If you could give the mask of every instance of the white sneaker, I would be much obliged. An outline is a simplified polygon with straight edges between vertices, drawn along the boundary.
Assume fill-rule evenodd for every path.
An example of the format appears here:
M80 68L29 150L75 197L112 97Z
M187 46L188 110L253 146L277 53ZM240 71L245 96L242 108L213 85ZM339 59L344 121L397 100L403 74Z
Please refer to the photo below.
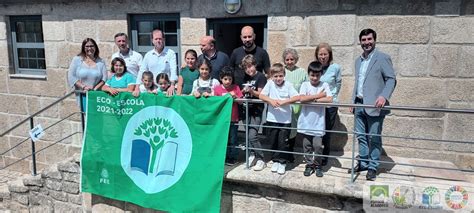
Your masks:
M279 164L277 171L277 173L281 175L285 174L286 168L286 164Z
M254 167L253 168L254 171L259 171L263 170L266 166L266 163L262 160L259 159L259 161L258 159Z
M272 173L273 172L277 172L278 168L279 168L280 164L279 162L273 162L273 164L271 168Z
M255 161L254 163L255 159L255 155L251 154L251 156L250 154L248 159L249 165L249 167L251 167L255 165Z

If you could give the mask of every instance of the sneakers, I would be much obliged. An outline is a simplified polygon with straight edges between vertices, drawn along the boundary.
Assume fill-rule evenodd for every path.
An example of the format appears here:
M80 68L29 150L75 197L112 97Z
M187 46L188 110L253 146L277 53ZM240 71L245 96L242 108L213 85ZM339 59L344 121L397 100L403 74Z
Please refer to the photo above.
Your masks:
M314 174L314 168L310 166L307 166L303 174L305 175L303 176L310 176L313 172Z
M234 158L227 158L225 161L225 165L230 166L236 165L235 164L236 162Z
M366 175L366 179L370 181L375 181L376 177L376 172L377 174L376 170L372 169L369 169Z
M315 170L315 173L317 177L323 177L323 170L319 167L318 166Z
M255 159L255 155L250 155L248 159L249 164L249 168L250 167L254 166L255 161L254 163Z
M286 170L286 164L282 164L280 162L277 170L277 173L281 175L285 174Z
M273 162L273 164L271 168L271 171L275 173L277 172L280 164L279 162Z
M253 168L254 171L259 171L263 170L266 166L265 162L263 160L259 159L259 161L258 159L254 167Z

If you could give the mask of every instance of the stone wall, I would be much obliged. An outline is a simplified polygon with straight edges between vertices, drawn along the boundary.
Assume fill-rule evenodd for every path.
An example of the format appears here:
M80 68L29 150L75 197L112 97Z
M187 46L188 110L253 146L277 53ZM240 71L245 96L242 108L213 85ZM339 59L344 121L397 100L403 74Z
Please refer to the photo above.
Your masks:
M377 47L391 55L398 78L397 87L391 100L392 105L472 109L474 105L473 85L474 53L474 0L427 0L417 1L401 0L389 1L375 0L371 1L359 0L313 0L243 1L243 7L237 15L226 14L221 6L222 0L198 1L182 0L173 2L142 0L138 1L124 0L84 1L43 0L36 3L20 0L6 2L0 5L0 46L3 50L10 50L8 15L42 15L46 55L47 71L46 79L22 78L13 75L11 54L0 54L0 130L3 130L67 93L66 75L71 58L79 52L81 41L86 37L92 37L98 42L101 55L108 64L111 54L117 50L113 42L113 35L117 32L126 32L129 28L127 20L129 14L156 13L179 13L181 18L181 50L192 48L198 50L200 36L206 34L206 18L231 18L255 16L267 16L267 48L273 62L281 61L281 51L288 46L297 49L300 55L299 66L306 67L314 58L314 47L321 42L328 42L333 46L335 62L343 66L343 87L340 95L342 104L349 102L354 80L354 60L361 52L357 37L360 30L369 26L378 32ZM473 141L474 135L473 115L449 114L433 112L392 111L392 115L385 120L384 134L406 137L423 137L440 139ZM388 138L385 141L385 151L390 155L436 159L442 158L454 162L462 168L474 168L474 146L470 144L457 144ZM80 151L81 137L76 135L37 155L41 168ZM71 112L79 111L72 97L42 114L34 121L45 126L66 117ZM77 115L51 130L43 140L37 143L37 147L45 147L67 135L81 130ZM0 139L0 151L9 149L26 138L29 124L24 125ZM29 154L30 146L27 142L17 150L5 153L0 161L0 165L6 165ZM339 135L334 138L334 151L351 150L352 135ZM338 130L351 130L353 120L347 109L342 108ZM29 170L29 161L24 161L11 167L24 172Z

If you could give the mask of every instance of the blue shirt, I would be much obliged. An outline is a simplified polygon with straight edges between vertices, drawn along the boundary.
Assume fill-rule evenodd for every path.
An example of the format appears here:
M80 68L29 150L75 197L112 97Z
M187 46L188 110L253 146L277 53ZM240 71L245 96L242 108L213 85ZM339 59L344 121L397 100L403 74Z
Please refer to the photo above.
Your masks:
M136 81L135 77L130 73L129 72L125 72L121 77L120 79L117 79L117 77L115 73L108 81L107 79L106 85L112 88L126 88L130 85L134 85Z
M166 73L171 81L177 81L178 78L177 73L177 64L176 55L174 51L165 47L161 53L155 52L157 50L153 49L146 53L144 57L141 65L140 70L137 76L137 84L141 84L142 75L144 71L152 71L155 81L157 75L161 73Z
M367 58L364 58L363 55L360 56L362 61L361 62L360 71L359 69L358 77L358 81L356 97L363 98L363 86L365 79L368 66L375 51L375 48L368 56Z
M342 82L341 71L341 66L338 64L333 63L323 71L323 75L321 77L320 81L324 82L328 84L333 98L333 103L339 103L338 100L338 94L340 90ZM328 97L331 94L327 94Z

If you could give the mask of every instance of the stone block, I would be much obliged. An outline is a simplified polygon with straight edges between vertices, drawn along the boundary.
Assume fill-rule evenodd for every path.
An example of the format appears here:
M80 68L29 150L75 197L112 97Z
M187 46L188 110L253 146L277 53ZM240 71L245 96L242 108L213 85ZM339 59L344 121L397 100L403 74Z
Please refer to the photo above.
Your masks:
M455 163L458 168L463 169L473 170L474 168L474 156L471 152L471 154L459 154L461 153L457 154L457 155Z
M68 202L79 205L82 205L82 200L83 202L82 196L84 195L80 194L76 195L69 194L67 195L68 199Z
M18 158L22 158L26 157L31 160L32 147L31 142L32 144L31 140L26 138L20 137L11 136L10 139L10 146L12 147L16 147L11 150L12 156ZM44 142L38 141L35 144L36 155L36 160L39 161L43 161L44 163L44 153L40 152L38 153L37 151L45 147L45 146Z
M73 19L72 22L72 36L73 40L71 41L78 43L82 43L84 39L88 38L92 38L97 41L97 23L98 22L93 19Z
M63 172L80 173L81 170L78 164L71 162L62 162L58 163L58 170Z
M58 46L63 43L57 42L51 42L45 41L44 44L45 52L46 68L57 68L59 67L58 60L59 57L58 54L59 51Z
M9 137L7 136L2 136L4 137L0 137L0 152L1 156L7 156L11 157L11 152L6 150L9 150L11 148L10 145L9 141ZM0 129L4 129L2 128L0 128Z
M400 59L399 61L400 56L399 55L400 49L400 45L392 45L382 44L378 44L377 46L378 50L383 52L387 54L391 57L392 63L396 74L398 75L400 68L399 69L399 64L403 62ZM359 46L358 50L356 53L356 57L360 56L362 53L360 46Z
M266 199L262 198L257 198L244 196L240 196L234 195L232 198L233 211L236 212L268 212L268 211L271 207L271 203L269 203Z
M50 206L32 206L30 207L29 207L28 211L31 213L39 213L50 212L54 212L54 209Z
M71 128L67 121L60 121L60 123L58 119L42 118L40 118L36 119L35 124L41 124L43 128L49 127L48 129L44 131L45 133L43 137L42 136L42 140L49 141L53 141L55 142L64 138L72 133Z
M59 108L57 104L55 104L41 114L41 116L53 118L58 118L59 114ZM46 98L42 98L38 101L40 101L40 105L41 109L42 109L48 106L57 100L57 98L50 98L44 97ZM33 113L36 112L35 110ZM31 110L30 113L32 113Z
M310 40L310 45L317 45L322 42L328 43L331 45L353 45L355 40L357 42L357 36L354 31L354 27L356 23L356 15L335 15L333 16L319 16L311 17L309 22Z
M273 33L269 33L268 38L269 41L267 51L269 55L271 63L279 62L283 62L282 55L283 51L286 47L287 42L286 35L283 33L275 33L271 32Z
M452 113L447 113L446 120L446 126L444 134L443 139L450 140L472 141L472 138L474 138L474 115L470 114ZM454 144L450 144L449 149L452 150L466 152L474 152L473 144L456 144L452 143ZM450 103L449 108L465 109L469 110L473 108L473 104L463 103Z
M357 1L353 0L341 0L340 3L340 9L344 11L349 11L356 10L357 8Z
M7 209L12 211L14 212L29 213L29 211L28 207L15 201L12 201L7 204L7 207L8 205Z
M29 137L28 130L29 132L30 128L29 121L27 121L25 122L10 132L10 134L14 136L25 137ZM12 115L10 114L9 118L8 116L8 121L9 127L11 127L19 123L28 117L25 115Z
M300 16L293 16L288 18L288 31L287 29L288 36L288 43L292 46L294 47L299 46L306 46L307 44L308 38L308 34L307 30L308 20Z
M399 60L404 63L398 63L399 67L398 71L402 76L417 77L423 77L429 75L428 64L428 46L424 45L405 45L401 46L400 45Z
M58 53L57 52L58 58L58 65L60 68L64 68L68 69L72 60L73 57L80 53L81 49L82 40L81 39L81 43L77 43L65 42L57 43Z
M63 101L58 104L59 108L60 118L64 118L71 115L73 113L77 114L73 116L68 118L68 120L76 121L80 121L80 110L77 102L75 98L73 99L67 99ZM72 97L75 97L73 94Z
M0 40L5 40L7 38L6 25L4 21L2 21L4 20L0 21Z
M273 202L272 205L272 211L270 212L276 212L274 213L281 212L281 213L288 212L292 212L311 213L309 212L316 213L320 213L327 212L327 209L320 208L312 206L303 205L290 203L286 202Z
M461 16L463 17L439 17L433 19L432 38L432 43L452 43L465 44L470 43L470 44L474 43L474 30L472 26L474 26L474 17L467 17Z
M292 1L289 5L289 12L315 12L332 11L337 10L338 6L336 2L328 0L314 0L310 1L306 0L295 0L297 1Z
M23 185L28 186L39 186L39 187L43 186L43 178L42 180L41 176L37 175L38 176L33 176L27 177L23 179Z
M404 6L403 4L399 3L399 1L362 1L358 1L359 5L358 4L359 7L358 14L363 15L388 15L386 14L395 15L399 15L403 14Z
M333 51L333 63L335 63L341 65L341 74L344 76L348 76L353 75L354 71L354 67L355 55L354 57L355 51L353 47L332 47Z
M43 27L43 33L44 41L64 41L66 38L66 33L65 22L63 21L44 21L44 19L42 23Z
M28 110L28 114L31 115L34 113L35 113L41 109L40 106L40 102L39 97L33 96L26 96L27 106ZM1 95L0 98L1 100Z
M359 40L358 37L359 33L362 29L369 28L374 29L377 33L377 43L428 43L430 36L430 17L414 16L359 16L357 22L357 31L355 32L357 37L357 41ZM415 33L406 33L408 32L417 32Z
M123 19L111 20L101 20L97 22L98 30L98 41L103 42L115 42L114 37L116 33L122 32L127 33L127 25L128 27L126 14L123 14Z
M9 78L8 80L9 90L11 94L35 95L42 96L49 96L58 97L64 95L64 91L66 91L65 83L67 78L67 72L62 71L57 69L49 69L46 71L47 77L47 81L39 80L28 79L18 78ZM28 84L28 87L23 86Z
M52 207L52 202L51 198L46 195L42 194L43 193L32 192L30 195L30 204L33 205L38 205L46 207L46 206L51 207Z
M29 199L28 194L24 193L11 193L11 196L12 200L18 202L20 204L27 206L29 203Z
M61 171L60 173L57 169L57 167L52 166L54 167L50 167L44 170L41 175L43 179L44 178L53 179L59 180L62 180L62 176Z
M9 67L9 55L11 54L1 54L0 57L0 66L7 67ZM6 40L0 40L0 49L5 50L3 51L8 50L8 44Z
M76 173L64 172L62 172L63 179L66 181L77 183L81 182L80 181L80 174Z
M284 16L269 16L268 19L268 30L271 31L286 31L288 27L288 17Z
M79 154L80 156L81 152L81 149L82 147L75 146L74 144L69 146L68 145L67 150L68 156L71 156Z
M26 100L26 96L20 95L10 95L6 96L2 95L0 98L1 102L0 108L6 108L8 112L8 113L13 114L27 115L28 113L28 106Z
M61 144L62 143L58 143L44 150L45 154L45 158L46 158L45 162L46 162L49 164L53 164L64 160L69 157L67 153L67 145Z
M467 77L471 78L474 77L474 71L473 73L474 67L474 60L471 59L474 58L474 46L468 46L464 45L460 47L459 61L459 65L457 75L459 77Z
M9 68L4 68L0 67L0 93L8 93L7 86L7 79L9 78L8 69ZM2 57L1 55L0 57Z
M306 70L309 64L310 63L315 60L315 48L313 47L309 48L305 47L307 48L298 48L296 49L298 53L299 57L299 61L298 61L297 65L305 69ZM282 52L280 52L280 56L279 57L281 61L282 59L282 55L281 57Z
M100 50L100 56L104 61L107 67L107 70L110 70L110 64L112 59L110 58L113 53L114 53L114 49L115 45L114 43L99 43L98 46Z
M72 182L66 181L65 180L62 184L62 190L67 193L74 194L78 194L79 192L79 183Z
M423 79L423 80L411 78L397 78L397 85L390 101L391 105L404 106L426 107L441 108L446 107L447 103L448 96L444 80L427 78ZM444 115L442 113L432 112L420 112L412 111L396 110L392 110L392 113L396 115L424 116L427 117L440 117Z
M5 167L6 169L7 167L9 171L13 171L20 172L26 174L31 172L30 165L30 161L28 160L21 160L17 158L13 157L11 157L3 156Z
M339 94L339 102L342 103L352 103L352 94L354 87L354 79L355 78L351 77L344 76L342 82L341 88ZM348 109L346 108L338 108L342 111L346 113L348 113Z
M443 1L435 1L435 9L434 14L437 15L460 15L461 9L461 0L447 0Z
M9 191L12 193L17 193L15 194L21 193L25 193L29 191L28 187L26 187L21 179L16 179L18 180L11 181L9 182L8 187Z
M83 211L82 207L80 206L69 203L67 203L59 201L54 201L54 212L65 212L78 213L82 213Z
M180 21L181 21L181 44L186 45L199 45L200 43L200 39L201 37L206 35L206 19L200 18L186 18L182 17Z
M449 97L448 97L450 101L463 101L465 102L474 101L474 93L471 91L474 91L474 85L471 80L465 79L447 79L446 82L447 93Z
M432 15L433 11L433 5L431 0L420 0L418 1L408 1L403 3L405 6L404 10L404 14L411 15Z
M62 185L61 181L54 179L49 179L49 178L45 180L45 184L46 188L57 191L61 191L62 187ZM50 192L51 194L51 191Z
M448 46L443 45L443 46L431 46L430 65L429 65L431 72L431 76L438 77L454 77L458 70L458 56L459 48L456 46Z
M68 200L67 193L61 191L57 191L51 190L49 192L49 196L56 200L61 201L67 202Z

